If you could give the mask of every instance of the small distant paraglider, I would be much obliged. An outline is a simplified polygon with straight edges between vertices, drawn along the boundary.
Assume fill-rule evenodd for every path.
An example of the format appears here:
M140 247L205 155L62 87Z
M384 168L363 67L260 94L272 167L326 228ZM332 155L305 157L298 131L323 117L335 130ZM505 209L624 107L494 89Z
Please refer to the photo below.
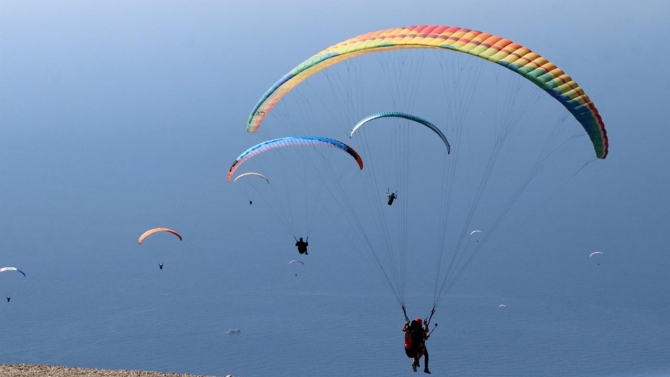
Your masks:
M15 267L4 267L0 268L0 273L7 271L15 271L21 274L25 277L26 275L23 271ZM8 302L10 302L11 298L11 296L6 296L7 303Z
M229 334L236 334L240 333L241 330L239 329L230 329L226 332Z
M300 260L294 259L295 260L291 260L288 264L290 265L294 264L298 264L298 263L302 265L304 265L304 262ZM297 273L293 274L296 276L297 276Z
M258 177L262 179L268 184L269 184L269 179L265 176L262 174L254 172L249 172L238 175L233 181L233 182L237 182L239 178L246 177ZM253 201L250 197L249 200L249 205L253 205Z
M481 230L477 229L473 229L475 230L471 231L470 236L472 236L476 234L481 233ZM479 238L478 236L476 242L479 243Z
M172 234L179 238L180 242L182 240L182 236L177 232L171 229L167 228L155 228L149 230L145 232L140 236L138 240L138 244L141 245L145 238L146 238L156 233L159 233L164 232ZM158 264L160 270L162 270L164 266L163 262Z
M506 305L505 304L501 304L497 307L502 308L506 308Z
M589 258L591 258L598 255L604 255L604 253L600 251L597 251L590 253ZM600 264L601 263L597 263L598 267Z

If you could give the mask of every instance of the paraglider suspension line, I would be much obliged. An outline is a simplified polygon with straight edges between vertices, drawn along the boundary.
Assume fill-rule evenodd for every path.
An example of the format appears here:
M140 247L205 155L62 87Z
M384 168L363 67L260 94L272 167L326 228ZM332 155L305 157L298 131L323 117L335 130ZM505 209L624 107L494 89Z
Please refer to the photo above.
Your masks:
M429 316L425 320L426 325L429 326L433 316L436 310L434 305ZM437 324L434 325L437 326Z

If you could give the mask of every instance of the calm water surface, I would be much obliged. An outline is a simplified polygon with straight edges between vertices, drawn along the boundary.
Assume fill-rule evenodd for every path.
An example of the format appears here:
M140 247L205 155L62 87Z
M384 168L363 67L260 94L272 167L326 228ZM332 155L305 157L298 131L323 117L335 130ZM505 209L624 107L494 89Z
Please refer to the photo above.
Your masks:
M45 257L46 262L24 265L28 278L11 280L12 302L0 304L0 363L38 363L99 368L152 370L220 375L261 376L275 375L314 376L354 375L387 376L412 375L409 359L402 353L402 314L396 301L377 273L359 259L313 250L305 258L306 266L286 266L294 250L267 252L253 248L242 252L213 249L203 244L183 242L180 250L156 251L129 243L121 251L112 243L97 252L73 251L74 258ZM483 254L440 307L433 321L440 325L428 343L432 369L435 375L481 376L670 376L670 312L666 286L655 285L664 265L648 268L650 260L637 260L609 255L600 266L582 255L560 259L550 254L516 259L504 254ZM420 286L408 288L409 315L422 317L430 309L432 290ZM160 258L166 265L162 271L156 267ZM240 329L240 334L228 334L228 329Z

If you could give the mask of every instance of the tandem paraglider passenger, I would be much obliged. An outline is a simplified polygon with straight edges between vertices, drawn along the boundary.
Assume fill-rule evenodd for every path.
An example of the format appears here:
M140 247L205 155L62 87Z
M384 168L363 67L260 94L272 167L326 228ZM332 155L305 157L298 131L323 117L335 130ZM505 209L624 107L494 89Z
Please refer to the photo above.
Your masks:
M423 328L423 322L421 318L416 318L415 320L406 322L402 330L405 334L405 342L404 346L406 354L409 358L412 358L412 368L415 373L420 365L420 358L425 355L425 362L424 373L431 374L428 366L429 358L427 350L425 346L425 342L430 336L428 328L429 327Z
M308 255L308 249L307 251L308 245L308 239L309 237L306 238L306 241L303 241L303 239L301 236L299 240L296 240L296 244L295 245L297 248L299 253L302 254Z
M390 193L387 191L386 195L388 200L387 203L389 206L393 204L393 202L397 197L397 192L391 193Z

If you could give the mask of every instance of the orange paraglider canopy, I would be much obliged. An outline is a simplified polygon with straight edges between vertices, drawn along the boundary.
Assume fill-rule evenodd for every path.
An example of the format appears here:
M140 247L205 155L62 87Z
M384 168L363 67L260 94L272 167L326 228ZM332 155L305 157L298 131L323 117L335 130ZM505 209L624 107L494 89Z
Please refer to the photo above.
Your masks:
M182 236L177 232L171 229L167 228L155 228L149 230L145 232L139 237L138 242L141 246L143 240L147 237L155 233L164 232L172 233L176 236L181 240L182 240Z

